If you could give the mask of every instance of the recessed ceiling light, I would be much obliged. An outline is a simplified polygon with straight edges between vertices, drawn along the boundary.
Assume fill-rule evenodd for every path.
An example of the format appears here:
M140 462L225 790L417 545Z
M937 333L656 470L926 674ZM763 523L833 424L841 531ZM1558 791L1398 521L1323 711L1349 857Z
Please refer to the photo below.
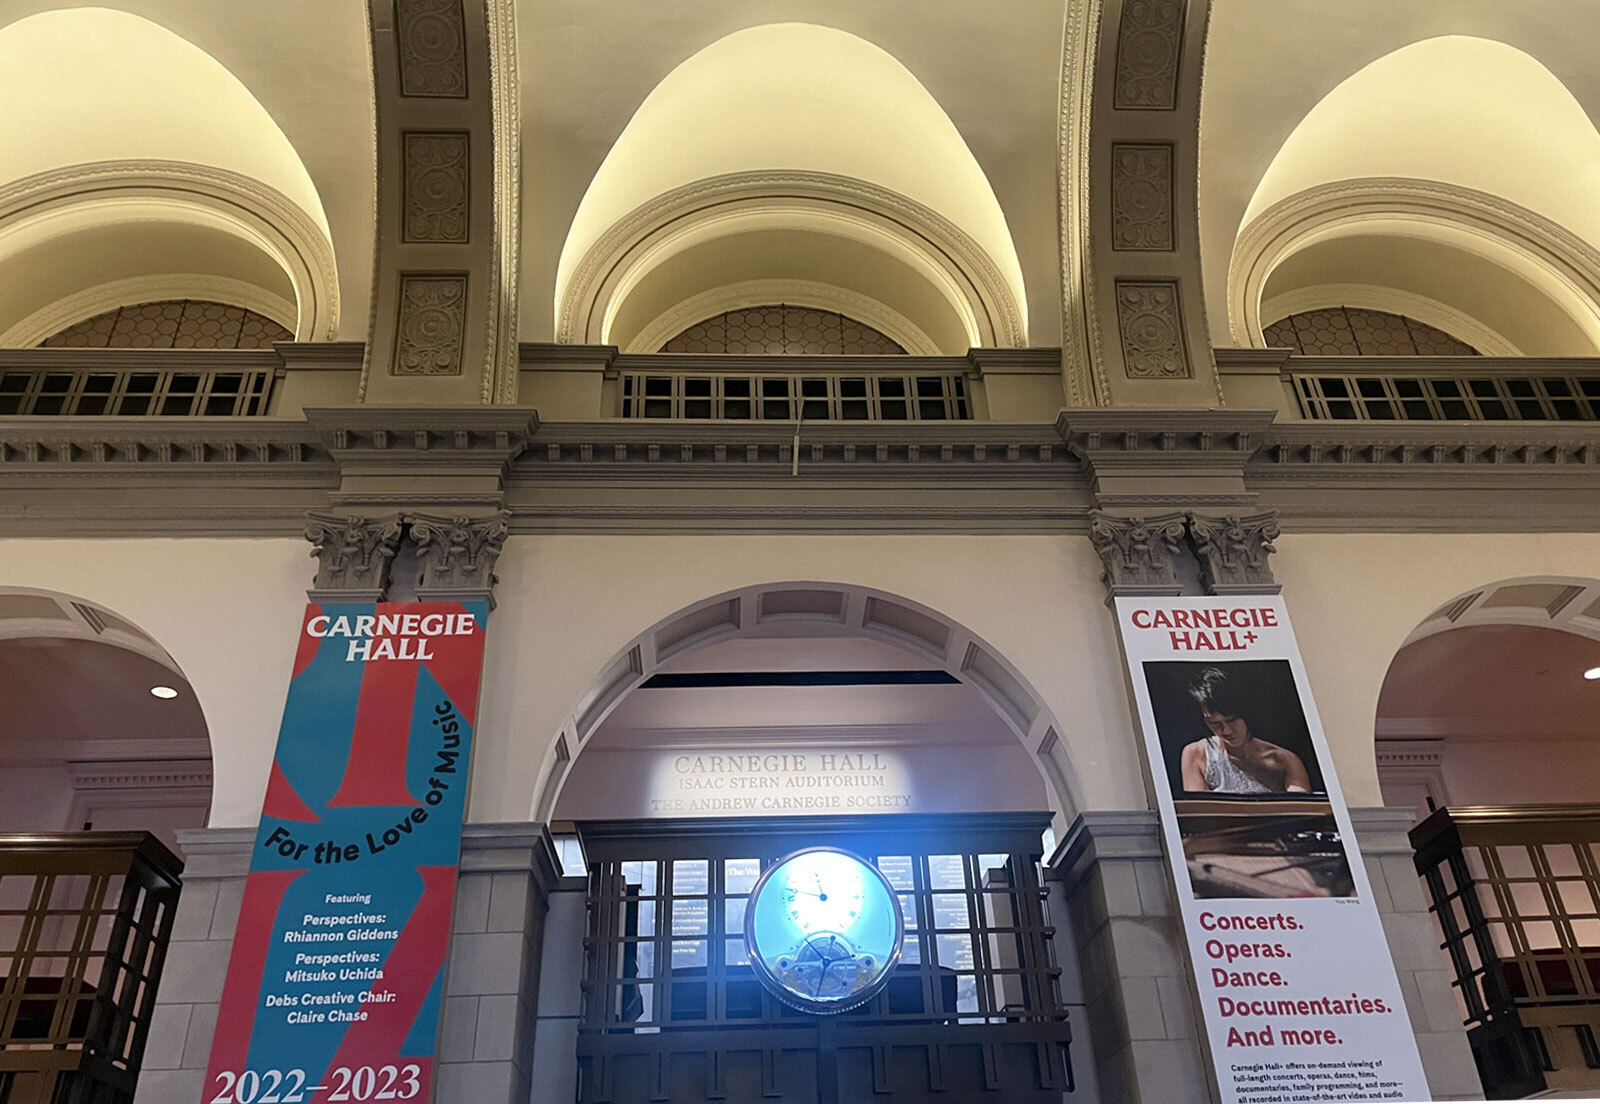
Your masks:
M161 699L172 699L178 697L178 691L172 687L166 686L155 686L150 688L150 693L154 696ZM1597 671L1597 677L1600 677L1600 671Z
M1583 674L1584 678L1591 681L1600 680L1600 665L1586 670Z

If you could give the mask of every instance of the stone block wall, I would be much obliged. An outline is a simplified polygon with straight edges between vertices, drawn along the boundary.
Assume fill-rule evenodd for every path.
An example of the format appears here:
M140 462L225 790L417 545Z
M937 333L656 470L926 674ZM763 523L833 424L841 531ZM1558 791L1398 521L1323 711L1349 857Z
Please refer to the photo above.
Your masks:
M533 1091L536 1050L549 1051L556 1045L535 1046L546 951L546 899L559 882L556 858L545 828L537 824L467 825L464 835L436 1067L436 1100L482 1104L527 1104ZM200 1100L255 832L249 828L181 830L179 840L187 856L184 883L134 1104L193 1104ZM576 1002L582 953L582 887L579 879L576 944L565 948L577 965L551 969L561 986L552 1002L569 988ZM569 907L559 914L561 931L571 945ZM576 1074L574 1017L571 1065L573 1086Z

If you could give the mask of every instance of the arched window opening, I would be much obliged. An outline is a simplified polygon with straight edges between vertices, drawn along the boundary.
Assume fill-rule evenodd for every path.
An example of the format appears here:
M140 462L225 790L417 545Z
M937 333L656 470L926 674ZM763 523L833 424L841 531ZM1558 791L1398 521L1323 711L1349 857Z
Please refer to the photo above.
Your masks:
M40 348L134 348L269 349L276 342L293 341L294 333L273 319L243 307L205 300L166 300L115 308L72 325L40 342Z
M1409 317L1384 311L1336 306L1290 314L1263 328L1263 334L1269 347L1289 348L1302 355L1321 356L1477 356L1480 352L1469 344L1438 328Z
M662 345L662 353L773 355L902 355L907 351L895 340L871 326L836 312L783 304L772 304L727 311L692 325Z

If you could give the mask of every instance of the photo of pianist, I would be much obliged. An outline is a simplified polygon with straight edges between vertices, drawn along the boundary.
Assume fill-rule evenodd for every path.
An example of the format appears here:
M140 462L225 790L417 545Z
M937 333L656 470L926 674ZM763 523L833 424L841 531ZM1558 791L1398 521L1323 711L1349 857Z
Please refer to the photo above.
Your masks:
M1239 683L1218 667L1205 667L1189 682L1188 691L1211 735L1184 746L1180 760L1183 791L1239 794L1308 793L1312 786L1305 766L1299 755L1259 737L1250 722L1250 706Z

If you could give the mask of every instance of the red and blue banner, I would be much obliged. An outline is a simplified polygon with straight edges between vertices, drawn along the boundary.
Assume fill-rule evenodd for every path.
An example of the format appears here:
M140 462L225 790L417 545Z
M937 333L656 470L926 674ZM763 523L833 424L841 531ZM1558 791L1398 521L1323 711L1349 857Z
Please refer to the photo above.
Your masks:
M316 603L307 607L224 989L202 1104L340 1104L347 1101L429 1100L484 647L485 602Z

